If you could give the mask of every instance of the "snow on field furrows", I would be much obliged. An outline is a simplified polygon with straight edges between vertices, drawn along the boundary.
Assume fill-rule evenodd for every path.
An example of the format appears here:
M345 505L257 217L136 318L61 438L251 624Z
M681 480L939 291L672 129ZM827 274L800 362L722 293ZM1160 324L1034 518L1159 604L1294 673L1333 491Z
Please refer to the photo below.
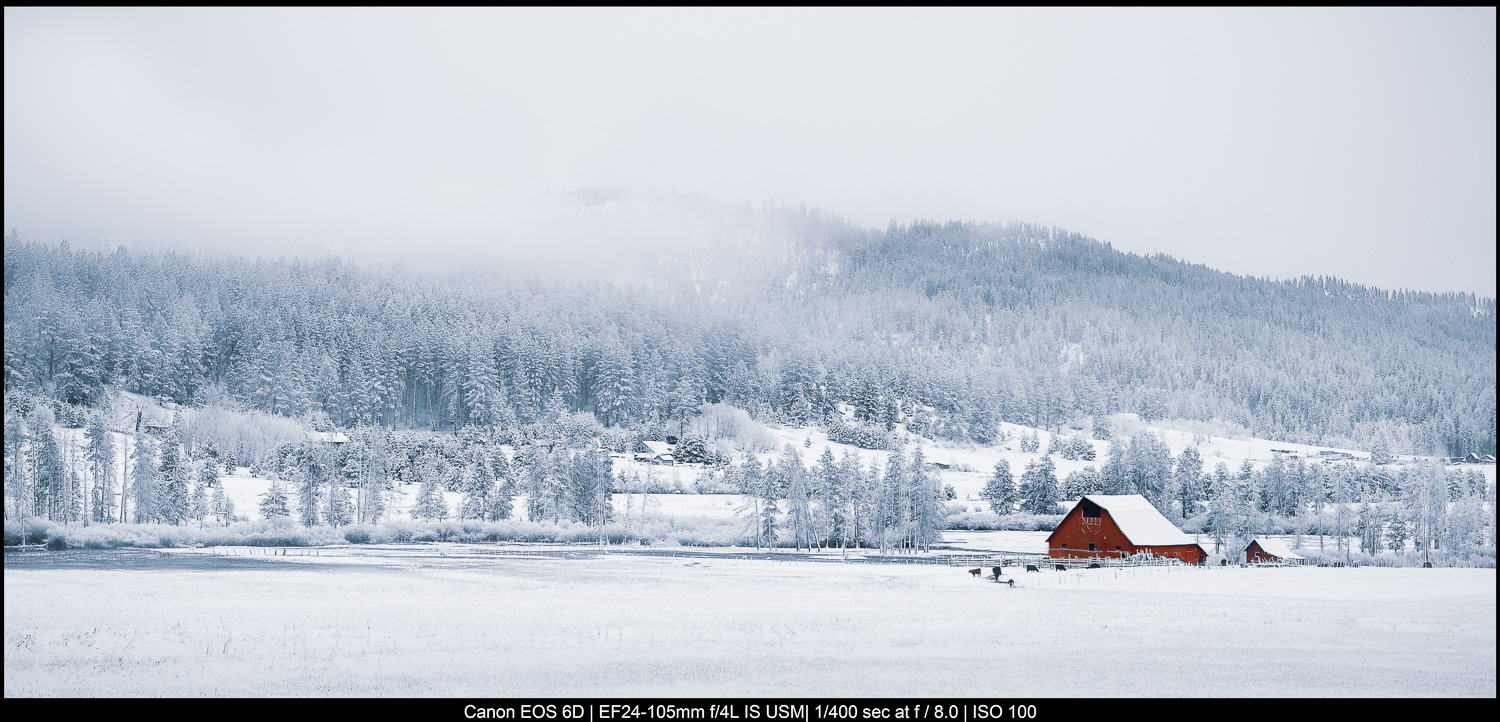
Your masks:
M1495 571L1475 569L1305 568L1135 568L1022 574L1014 590L946 566L849 563L784 555L784 561L705 554L597 554L569 559L536 557L516 546L440 544L325 549L296 556L220 556L225 550L39 553L5 560L5 695L467 695L1082 696L1495 696ZM130 569L111 568L107 554L138 554Z

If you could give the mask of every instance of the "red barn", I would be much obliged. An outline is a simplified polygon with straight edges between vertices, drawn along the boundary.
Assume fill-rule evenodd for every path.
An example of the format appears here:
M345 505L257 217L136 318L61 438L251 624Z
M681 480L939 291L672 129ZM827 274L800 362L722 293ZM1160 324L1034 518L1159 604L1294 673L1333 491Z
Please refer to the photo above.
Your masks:
M1180 559L1187 564L1199 564L1207 555L1205 550L1168 520L1141 495L1087 495L1080 499L1047 539L1050 557L1119 558L1135 554L1143 554Z
M1305 558L1291 551L1279 540L1258 537L1253 539L1245 550L1247 563L1270 563L1299 564L1305 561Z

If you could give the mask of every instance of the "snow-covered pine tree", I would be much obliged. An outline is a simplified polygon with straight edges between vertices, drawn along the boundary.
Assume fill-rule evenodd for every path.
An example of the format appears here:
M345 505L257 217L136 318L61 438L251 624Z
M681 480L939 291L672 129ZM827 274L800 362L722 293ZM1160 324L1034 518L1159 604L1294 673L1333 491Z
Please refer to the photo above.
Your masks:
M1108 452L1108 458L1101 471L1103 494L1116 495L1134 493L1129 472L1129 448L1126 442L1119 438L1115 438L1110 441Z
M1385 532L1385 546L1393 551L1400 552L1405 550L1407 541L1410 537L1409 527L1404 510L1398 508L1391 516Z
M160 517L158 502L160 495L160 481L156 449L156 445L148 438L143 436L136 439L131 477L130 490L135 506L133 519L137 523L146 523L158 521Z
M1361 505L1356 524L1356 536L1360 541L1361 551L1366 554L1373 554L1380 551L1383 534L1383 520L1378 510L1367 502Z
M527 448L525 463L518 471L522 476L524 492L526 496L527 521L542 521L549 513L548 500L552 495L550 473L552 463L551 456L545 449L538 447Z
M566 507L570 520L585 523L591 526L602 525L610 517L610 511L600 506L608 493L603 490L610 485L603 461L597 454L589 452L576 452L569 457L566 477L567 491Z
M208 483L201 476L196 478L190 486L187 520L197 521L201 530L205 518L212 513L211 499L213 485Z
M1176 460L1173 478L1173 483L1183 519L1196 514L1198 503L1204 499L1202 491L1202 460L1195 446L1188 446Z
M1168 488L1171 480L1172 462L1170 450L1164 442L1154 434L1144 432L1132 437L1129 455L1129 474L1136 493L1140 493L1158 510L1170 510L1169 506L1171 498Z
M335 475L329 479L324 512L324 521L330 525L336 527L351 524L354 520L355 504L349 488L339 476Z
M815 537L822 543L832 544L841 543L845 533L847 501L845 497L847 486L840 477L840 468L829 446L825 446L812 473L813 485Z
M217 524L228 524L234 514L232 501L225 492L223 485L219 484L213 487L213 492L210 501L210 514Z
M930 550L932 543L940 540L945 520L945 497L938 478L929 472L922 449L919 445L914 452L910 467L912 495L912 540L913 548L926 552Z
M262 517L269 520L291 516L290 501L283 483L276 479L261 497L259 508Z
M104 413L94 415L86 429L87 451L93 492L91 497L92 519L96 522L108 522L114 520L115 498L114 486L115 468L115 449L113 437L104 423Z
M988 504L993 513L1001 515L1013 514L1018 499L1018 495L1008 460L1002 458L996 462L992 476L987 482L980 495Z
M464 464L454 469L460 476L457 485L462 495L458 516L459 520L470 519L483 519L489 504L489 494L493 491L494 483L493 476L489 468L488 460L483 458L481 451L477 448L463 453L467 458Z
M59 520L63 517L64 498L67 481L61 448L52 425L41 420L32 444L30 465L32 470L31 487L33 498L32 505L33 513L44 518Z
M4 472L5 516L7 520L14 517L30 515L34 497L29 488L30 471L25 452L29 435L24 416L19 408L6 415L4 422ZM6 395L6 407L12 406L12 395Z
M787 444L784 449L782 458L777 467L783 477L788 505L788 523L792 531L794 546L799 549L805 546L811 547L811 498L807 473L796 445Z
M1081 470L1072 472L1063 480L1061 493L1064 500L1078 499L1085 495L1102 493L1102 475L1092 466L1086 466Z
M83 483L82 479L75 469L70 466L66 473L66 480L62 496L62 513L58 520L70 523L83 519Z
M1038 451L1040 444L1038 432L1033 431L1028 435L1022 435L1020 441L1020 451L1027 453L1034 453Z
M497 446L492 451L490 464L495 476L495 487L489 495L489 504L486 510L486 519L491 522L512 518L516 486L513 476L512 468L503 451Z
M297 491L297 514L298 522L307 527L315 526L318 521L321 498L321 483L318 475L313 471L298 468L291 472L291 483Z
M1055 473L1055 462L1048 456L1044 456L1028 464L1020 482L1021 510L1028 513L1052 515L1057 513L1057 505L1059 498Z
M757 533L760 545L770 548L777 547L779 525L777 516L779 511L778 505L781 495L779 479L780 471L773 462L768 460L765 469L754 476L756 501L756 506L759 515Z
M182 458L180 447L175 438L166 438L161 445L161 459L159 473L161 492L158 509L161 520L170 524L179 525L191 517L191 504L189 480L190 470Z
M438 521L447 519L449 512L443 493L441 483L436 476L424 477L411 514L414 520Z

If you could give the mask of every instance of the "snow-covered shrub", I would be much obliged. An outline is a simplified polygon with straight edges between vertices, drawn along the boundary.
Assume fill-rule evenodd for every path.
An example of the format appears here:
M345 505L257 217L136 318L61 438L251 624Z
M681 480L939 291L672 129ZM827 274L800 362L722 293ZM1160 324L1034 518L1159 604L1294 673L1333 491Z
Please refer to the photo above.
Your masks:
M37 544L43 542L52 528L56 525L52 522L39 517L28 517L17 519L8 519L4 521L4 546L20 546L24 544Z
M604 431L603 426L597 421L592 412L581 411L565 415L558 419L556 426L558 434L562 436L568 446L574 448L581 448L599 437Z
M50 530L45 543L46 550L55 551L59 551L69 549L69 542L65 530L59 527Z
M988 512L960 512L947 515L945 528L952 530L994 530L1017 531L1052 531L1065 515L1042 515L1023 513L1000 515Z
M730 460L727 456L722 455L702 437L694 435L685 435L673 450L673 456L676 461L688 463L699 463L712 466L719 466L728 464Z
M739 449L749 452L773 451L777 442L774 434L764 425L754 420L746 410L727 404L702 404L698 409L699 415L690 421L686 432L707 439L728 439Z
M854 420L840 420L836 419L829 422L827 426L827 434L830 441L847 444L863 448L877 450L888 449L893 446L891 435L879 426L865 424Z
M190 449L210 445L238 459L262 459L284 444L296 444L307 439L307 433L303 426L293 419L255 410L238 410L226 407L212 407L181 414L178 430L185 445Z
M345 540L352 544L368 544L371 540L371 536L369 532L359 529L352 529L344 533Z
M724 474L710 471L704 471L697 474L690 488L692 493L703 494L739 494L739 490L731 483L727 482Z

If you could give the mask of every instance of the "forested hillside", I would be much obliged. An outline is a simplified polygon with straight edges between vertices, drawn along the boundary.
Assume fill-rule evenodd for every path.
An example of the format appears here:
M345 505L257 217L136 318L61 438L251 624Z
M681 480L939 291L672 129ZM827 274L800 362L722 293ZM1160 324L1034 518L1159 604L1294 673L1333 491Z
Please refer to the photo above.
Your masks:
M1128 255L1080 235L1024 224L918 224L871 231L811 211L743 211L682 247L656 247L630 283L548 278L498 262L445 271L349 262L79 251L8 238L5 247L5 390L43 393L68 403L96 405L110 386L191 404L213 397L286 416L327 415L332 424L438 428L521 423L557 410L590 411L604 424L670 427L712 402L731 403L767 420L829 424L843 402L868 424L897 424L930 436L991 441L998 421L1108 433L1092 421L1125 410L1149 420L1187 418L1276 439L1416 453L1495 452L1495 300L1460 294L1395 293L1325 278L1277 282L1231 275L1165 257Z

